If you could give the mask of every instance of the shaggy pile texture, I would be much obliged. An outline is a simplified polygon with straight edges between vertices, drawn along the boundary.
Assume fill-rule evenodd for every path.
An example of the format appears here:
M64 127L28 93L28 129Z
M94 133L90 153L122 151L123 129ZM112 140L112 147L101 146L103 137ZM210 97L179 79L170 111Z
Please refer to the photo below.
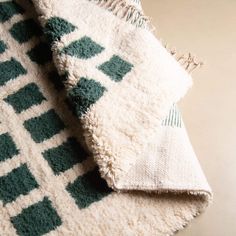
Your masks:
M198 65L192 58L174 58L153 35L146 17L138 0L19 0L0 2L0 235L6 236L19 235L115 235L171 235L181 229L194 217L204 210L211 200L211 191L198 162L188 138L179 110L175 104L183 97L193 82L189 72Z

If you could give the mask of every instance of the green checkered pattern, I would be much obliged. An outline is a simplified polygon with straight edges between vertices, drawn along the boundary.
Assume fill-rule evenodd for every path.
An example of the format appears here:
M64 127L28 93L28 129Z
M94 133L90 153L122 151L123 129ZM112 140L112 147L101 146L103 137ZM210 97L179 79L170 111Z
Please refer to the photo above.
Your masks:
M51 175L59 178L64 176L67 173L75 172L76 177L71 179L69 177L64 184L64 189L75 203L79 209L87 208L96 202L101 200L111 193L111 189L109 189L104 180L99 176L97 168L92 168L81 175L76 169L87 162L88 156L86 152L78 142L78 138L71 132L71 128L57 112L57 105L63 107L63 114L72 114L66 102L66 98L62 90L63 86L62 81L64 76L59 76L52 64L52 57L49 45L44 41L40 40L35 44L35 39L39 39L42 34L41 30L37 23L31 18L25 15L27 11L17 4L13 2L4 2L0 4L0 21L6 29L6 35L11 38L12 42L17 45L27 45L27 50L25 50L25 56L30 63L28 66L11 47L11 42L0 40L0 52L2 56L0 59L0 88L11 91L11 92L1 95L1 99L8 109L12 111L19 120L21 127L31 139L31 149L38 148L36 146L46 142L49 148L43 148L40 154L43 162L49 170ZM11 168L8 172L3 174L0 171L0 200L3 209L7 209L17 201L22 201L29 196L33 195L34 191L42 191L43 187L39 178L31 166L34 160L32 155L31 160L24 158L24 149L16 144L15 139L14 131L10 130L6 130L6 132L0 133L0 167L7 162L11 165L11 161L17 162L21 157L24 160L15 168ZM63 221L52 198L45 193L41 193L41 199L35 202L29 203L18 214L9 216L9 222L14 228L17 235L42 235L55 230L63 224ZM74 54L77 56L88 58L94 54L99 52L103 49L90 40L85 38L71 45L64 49L61 53ZM83 112L102 95L103 91L94 80L84 79L77 86L78 90L85 88L88 83L92 84L91 93L97 90L98 94L92 98L82 98L82 108L79 112ZM32 72L41 70L45 76L45 83L49 83L50 91L44 91L37 79L32 77ZM64 97L60 104L54 105L53 100L47 95L52 89L57 97ZM81 54L80 50L75 48L79 46L86 47L90 47L87 54ZM25 118L21 121L22 117L29 112L35 110L40 111L33 113L32 117ZM71 33L68 29L69 22L64 21L66 26L65 33ZM60 31L57 36L50 35L53 39L57 38L64 33ZM3 56L7 51L9 59L2 60ZM24 86L17 87L17 81L21 81ZM44 108L44 104L49 104L50 109ZM55 145L54 138L60 140ZM75 28L71 24L71 31ZM54 19L59 21L63 21L62 19ZM15 21L11 21L15 16Z
M15 203L28 199L26 204L15 214L9 213L9 224L13 226L16 234L36 236L45 234L55 230L63 225L65 221L54 198L48 192L44 190L50 181L63 179L63 186L60 186L61 192L67 194L80 210L87 208L106 197L110 195L111 191L104 180L99 176L97 167L93 167L83 172L79 170L82 165L86 165L88 158L87 153L79 143L77 133L73 132L74 128L68 121L77 119L87 112L91 105L97 102L107 90L106 86L92 78L81 77L77 84L69 90L67 98L64 94L63 87L67 77L67 72L59 76L53 66L50 45L59 40L65 35L74 31L78 28L64 19L57 17L49 19L43 30L48 40L49 44L42 38L42 30L34 20L27 15L27 10L15 3L10 1L0 3L0 22L5 30L5 39L10 38L9 42L0 37L0 90L5 91L1 95L1 102L18 121L20 128L27 138L26 145L30 145L24 150L24 142L19 142L12 127L0 133L0 170L3 165L13 166L4 173L0 173L0 200L2 209L8 211ZM70 43L61 50L59 54L70 56L82 60L89 60L107 49L85 35ZM101 72L110 80L117 83L122 81L127 74L132 70L133 65L117 55L113 56L97 66L97 70ZM161 124L172 127L181 127L181 116L174 105L167 118ZM46 169L48 174L44 176L35 169L38 162L44 165L41 169ZM24 51L23 60L13 48L17 47ZM31 151L35 149L40 150L36 159ZM32 196L38 192L40 197L36 201ZM37 74L43 74L42 81L38 81ZM53 97L60 98L59 104ZM72 107L68 107L68 100ZM43 82L47 85L42 86Z

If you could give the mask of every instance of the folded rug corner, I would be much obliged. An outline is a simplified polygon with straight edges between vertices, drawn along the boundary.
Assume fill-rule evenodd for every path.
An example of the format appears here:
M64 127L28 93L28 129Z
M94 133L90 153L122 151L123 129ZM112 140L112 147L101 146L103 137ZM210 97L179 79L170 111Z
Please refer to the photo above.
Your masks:
M191 145L180 113L176 104L186 93L192 84L191 74L166 49L154 36L149 27L147 17L144 15L139 0L34 0L19 0L0 3L0 94L1 98L0 133L0 184L0 198L2 211L0 229L6 235L41 235L50 232L54 235L104 235L170 235L182 228L194 217L204 210L212 198L212 193Z

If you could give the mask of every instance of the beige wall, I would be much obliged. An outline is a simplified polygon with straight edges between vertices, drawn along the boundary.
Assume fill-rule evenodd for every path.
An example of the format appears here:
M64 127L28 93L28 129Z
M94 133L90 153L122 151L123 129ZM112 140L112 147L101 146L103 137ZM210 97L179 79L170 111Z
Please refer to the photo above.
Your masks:
M204 60L205 66L201 69L193 74L195 84L186 97L181 102L181 108L183 115L189 134L191 140L203 169L214 192L214 202L206 212L195 220L187 229L178 233L179 236L236 236L236 0L143 0L143 5L146 15L150 16L152 24L156 27L156 35L169 44L174 46L179 50L185 52L191 51Z

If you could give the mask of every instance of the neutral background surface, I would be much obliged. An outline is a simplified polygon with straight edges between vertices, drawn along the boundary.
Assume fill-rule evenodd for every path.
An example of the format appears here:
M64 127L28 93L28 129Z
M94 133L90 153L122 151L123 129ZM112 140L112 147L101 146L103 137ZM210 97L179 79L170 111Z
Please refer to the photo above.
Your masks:
M193 73L194 81L194 85L185 98L181 101L180 105L184 120L191 140L200 162L210 184L214 192L214 202L206 212L192 222L185 230L178 233L178 236L236 236L236 0L231 0L144 0L142 1L145 14L151 17L151 21L156 29L155 34L165 42L176 47L178 51L185 52L189 51L194 53L205 62L204 67Z

